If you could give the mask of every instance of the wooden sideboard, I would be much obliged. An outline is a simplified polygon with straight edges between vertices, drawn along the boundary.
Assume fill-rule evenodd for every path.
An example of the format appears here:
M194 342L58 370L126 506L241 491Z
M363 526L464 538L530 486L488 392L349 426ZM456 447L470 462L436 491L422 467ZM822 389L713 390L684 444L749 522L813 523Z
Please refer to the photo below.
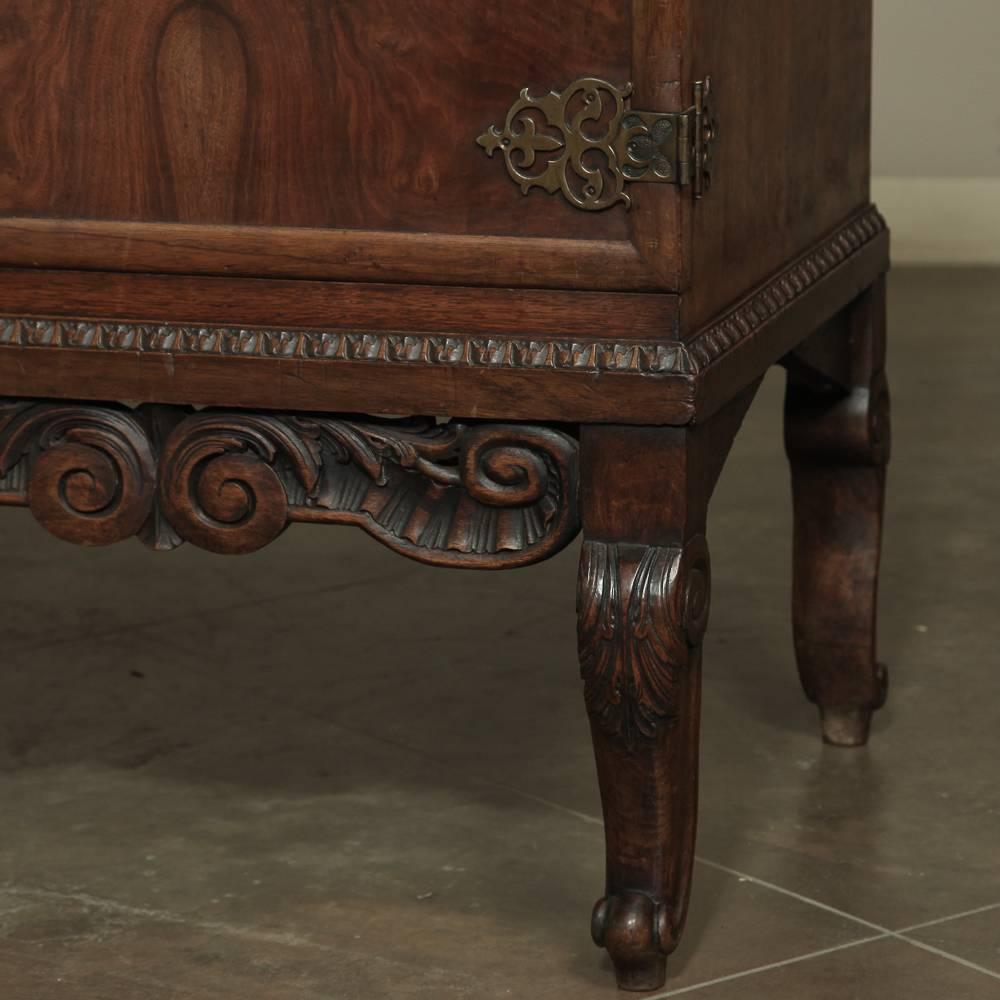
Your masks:
M694 851L701 646L710 604L707 503L764 371L777 362L788 368L786 424L795 506L795 643L803 682L831 743L859 745L885 693L885 672L875 658L875 597L889 428L884 364L887 227L869 199L871 0L589 0L585 3L465 0L0 0L0 505L29 505L40 523L66 541L103 545L136 535L157 551L188 542L225 554L258 550L295 521L353 524L409 557L447 567L505 569L545 559L583 532L578 607L580 661L606 816L608 885L593 914L593 938L611 952L622 988L658 989L683 927Z

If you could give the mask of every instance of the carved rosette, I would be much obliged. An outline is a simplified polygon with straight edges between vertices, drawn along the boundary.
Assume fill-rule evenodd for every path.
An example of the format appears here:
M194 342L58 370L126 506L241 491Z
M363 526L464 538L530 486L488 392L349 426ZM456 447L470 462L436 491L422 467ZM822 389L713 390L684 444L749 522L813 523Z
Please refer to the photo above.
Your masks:
M90 405L9 401L0 403L0 480L5 501L26 502L39 522L57 537L80 544L103 545L119 541L137 534L152 513L156 465L149 439L139 419L123 408Z
M654 740L662 728L676 722L678 679L689 665L707 627L710 599L710 562L705 538L697 535L682 548L620 545L589 541L583 545L578 592L579 652L587 710L603 730L632 746L644 740Z
M566 545L577 532L577 443L561 431L529 425L440 424L430 419L389 420L205 411L166 407L125 408L84 404L9 401L0 405L0 503L30 506L41 523L62 539L89 544L105 544L138 534L151 548L169 549L185 540L217 553L253 552L276 539L292 521L355 524L398 552L430 564L492 568L519 566L543 559Z

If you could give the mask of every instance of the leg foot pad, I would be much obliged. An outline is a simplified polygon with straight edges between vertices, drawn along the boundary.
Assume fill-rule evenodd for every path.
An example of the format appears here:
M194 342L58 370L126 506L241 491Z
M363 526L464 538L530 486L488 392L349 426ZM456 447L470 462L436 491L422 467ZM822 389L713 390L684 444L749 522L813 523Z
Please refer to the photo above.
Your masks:
M641 893L624 893L603 898L595 907L592 922L592 933L595 943L607 949L615 967L618 985L623 990L640 992L660 989L665 984L667 955L675 945L666 906Z
M872 706L859 708L855 707L837 708L820 706L823 741L829 745L847 748L864 746L868 742L872 717L875 711L884 705L888 690L888 674L886 666L880 663L877 667L876 680L878 691L877 702Z

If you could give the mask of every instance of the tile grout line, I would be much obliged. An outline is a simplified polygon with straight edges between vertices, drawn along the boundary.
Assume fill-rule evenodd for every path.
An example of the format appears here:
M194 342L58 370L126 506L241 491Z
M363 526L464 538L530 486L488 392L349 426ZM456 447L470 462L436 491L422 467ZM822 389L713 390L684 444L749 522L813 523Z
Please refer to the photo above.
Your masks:
M842 945L686 987L680 990L655 995L648 1000L659 1000L778 968L881 940L896 940L925 951L1000 981L1000 974L963 958L906 936L907 932L1000 908L1000 902L895 931L770 882L696 855L695 859L698 863L757 885L878 932L872 936ZM486 781L484 782L593 825L605 826L600 819L500 783Z
M992 978L1000 981L1000 972L994 971L936 947L895 932L891 937L924 951L945 959Z
M1000 903L994 903L969 910L913 925L896 930L894 933L898 935L905 935L915 931L943 924L952 921L985 913L1000 908Z
M827 912L878 932L872 936L823 950L687 987L681 990L652 996L649 1000L656 1000L697 990L711 985L760 973L884 939L894 939L926 951L993 978L1000 979L1000 974L944 951L905 936L904 932L895 931L770 882L696 855L696 862ZM495 788L595 826L605 827L602 819L518 789L504 783L478 777L470 779L473 783ZM399 741L391 740L325 717L312 716L333 726L423 757L449 769L453 769L453 763ZM1000 907L997 903L905 929L912 930L987 911Z
M856 916L820 901L780 886L776 884L749 874L728 867L696 855L696 860L705 866L721 871L811 906L879 932L879 936L888 936L896 934L891 929Z
M731 974L651 996L646 1000L662 1000L714 986L801 963L813 959L855 948L873 942L885 939L891 935L879 934L771 963Z
M879 932L871 936L828 948L652 996L648 1000L662 1000L723 983L748 977L887 939L894 939L1000 981L999 973L905 935L909 932L1000 908L1000 903L991 904L894 931L770 882L696 855L696 862L709 867ZM253 929L217 922L194 920L167 912L146 910L144 914L147 918L170 923L188 924L217 932L270 940L294 946L302 945L327 950L321 944L292 935L262 933ZM474 782L498 789L572 817L591 825L605 827L601 819L502 783L477 777ZM388 740L325 718L327 723L420 755L450 769L452 763L399 742ZM142 908L136 908L113 901L80 895L70 897L79 902L110 910L140 912ZM9 885L0 887L0 891L22 896L66 896L50 890L24 890Z

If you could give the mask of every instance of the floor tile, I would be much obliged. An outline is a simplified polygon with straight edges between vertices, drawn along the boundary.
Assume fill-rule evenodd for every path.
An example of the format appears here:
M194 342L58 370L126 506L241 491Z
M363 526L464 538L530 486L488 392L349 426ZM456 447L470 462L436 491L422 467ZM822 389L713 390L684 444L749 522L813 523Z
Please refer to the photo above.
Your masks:
M909 932L907 936L957 956L988 969L1000 975L1000 904L986 912L981 912ZM1000 996L1000 982L996 990Z
M24 998L183 997L508 997L586 1000L614 995L608 963L589 943L586 920L602 881L600 810L576 663L573 606L578 548L517 573L469 575L406 563L357 531L299 527L257 556L226 560L188 548L160 557L132 544L82 551L47 538L23 511L0 517L0 541L9 569L0 681L0 982L14 982ZM826 749L796 680L790 638L790 512L780 424L781 378L768 378L725 472L710 516L714 579L712 622L706 646L700 851L707 859L887 927L901 927L996 902L999 702L994 693L1000 619L993 611L1000 561L1000 444L995 388L1000 372L1000 284L992 274L898 271L892 280L895 431L882 596L882 652L893 674L890 701L864 751ZM707 865L697 866L689 931L670 968L673 989L851 942L870 933L864 926ZM992 997L997 981L895 941L868 945L691 994L709 997ZM996 925L986 914L918 932L926 942L993 969ZM949 366L934 363L947 337Z
M98 741L90 749L74 727L77 760L43 757L0 776L0 797L7 820L0 834L0 979L30 968L82 996L118 989L123 997L174 982L180 996L234 996L286 985L291 996L368 1000L371 996L564 998L568 987L582 1000L607 996L612 974L606 959L588 940L588 917L602 877L602 832L598 826L475 780L380 741L284 709L241 702L237 694L221 713L222 692L181 686L152 713L166 737L173 717L216 719L215 731L186 722L185 742L133 766L107 757ZM672 963L672 983L730 974L760 960L773 961L852 940L860 934L855 924L707 868L684 945ZM114 707L103 713L94 699L91 727L128 744L128 723ZM233 992L215 992L217 983L229 983ZM114 661L113 643L102 654Z
M16 575L17 585L3 594L4 646L9 649L41 643L69 642L153 623L170 623L172 627L192 614L224 622L226 610L234 606L247 608L266 604L279 596L293 602L296 596L321 593L330 596L368 581L404 577L411 566L355 530L332 531L303 525L287 532L265 552L225 559L187 545L169 553L153 553L134 540L106 548L82 548L60 541L39 528L27 510L3 508L3 565Z
M885 1000L889 997L910 1000L983 1000L997 995L998 982L946 959L923 952L903 942L892 940L881 940L754 975L709 986L684 994L694 1000L856 1000Z

